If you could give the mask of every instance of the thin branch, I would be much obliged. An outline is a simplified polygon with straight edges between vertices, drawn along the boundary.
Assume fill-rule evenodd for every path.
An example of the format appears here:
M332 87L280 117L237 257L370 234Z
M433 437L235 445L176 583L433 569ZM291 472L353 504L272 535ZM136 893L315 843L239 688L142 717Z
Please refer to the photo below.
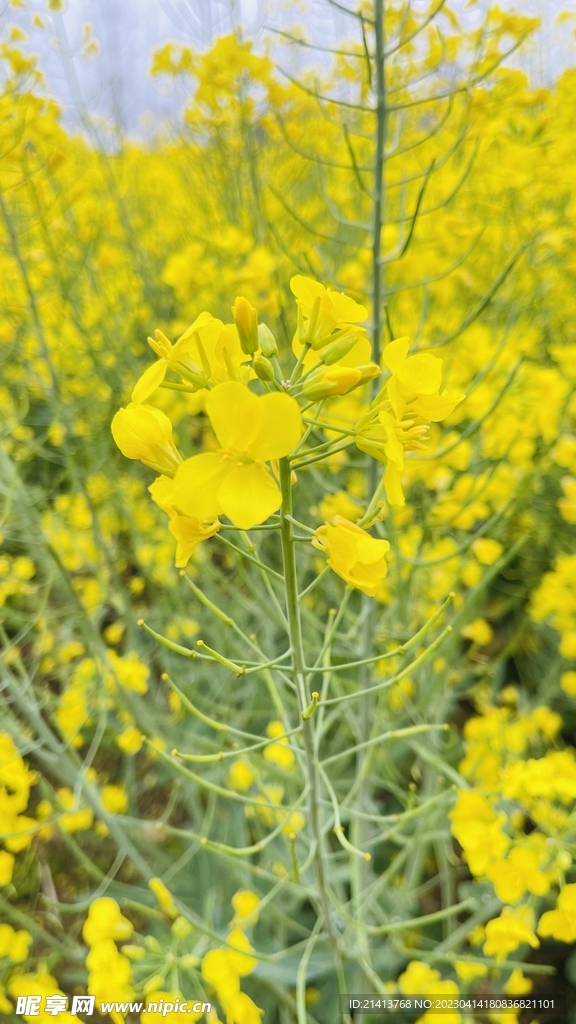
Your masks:
M485 230L483 227L478 235L473 241L470 247L448 268L437 274L415 282L405 282L400 285L385 288L385 294L388 296L412 288L426 286L448 276L464 262L479 242ZM429 346L423 346L420 350L437 347L446 342L436 343ZM393 260L388 261L393 263Z
M369 250L370 246L359 243L355 240L348 240L339 238L320 231L312 226L308 221L306 221L289 206L281 195L272 185L268 184L268 189L281 204L289 215L305 230L314 235L326 241L338 244L352 247L356 249L361 248Z
M338 56L357 58L362 59L365 54L360 50L355 52L324 47L316 44L310 43L291 34L269 25L263 25L264 29L289 40L289 41L306 48Z
M495 294L501 286L526 248L526 243L523 243L488 291L475 309L460 325L455 331L441 339L436 341L430 345L421 347L421 351L439 347L454 340L465 330L472 324L488 305Z
M375 113L374 108L327 96L324 95L306 86L302 82L295 78L279 65L277 65L277 70L293 84L310 96L319 102L328 103L365 113Z
M385 57L388 58L408 44L411 40L421 33L434 19L441 10L447 0L440 0L436 7L421 24L414 29L409 35L402 39L393 47L385 53Z
M358 166L353 163L352 165L346 164L320 157L316 154L308 152L290 138L288 134L283 121L278 112L276 112L276 119L286 143L299 155L313 163L321 163L328 166L349 171L370 171L373 169L369 166Z
M366 24L374 25L374 20L358 11L352 11L343 5L337 2L337 0L326 0L330 5L344 13L353 17Z

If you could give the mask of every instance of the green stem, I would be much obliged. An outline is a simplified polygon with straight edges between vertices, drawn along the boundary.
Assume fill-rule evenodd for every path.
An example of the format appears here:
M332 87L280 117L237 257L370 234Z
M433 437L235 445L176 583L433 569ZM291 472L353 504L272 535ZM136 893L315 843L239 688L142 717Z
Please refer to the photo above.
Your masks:
M300 714L308 707L312 697L308 691L298 593L298 588L292 515L291 465L288 459L284 458L280 460L280 484L282 496L281 517L281 537L290 646L293 653L293 674ZM315 866L321 912L325 927L337 956L336 941L331 922L330 903L327 890L324 845L320 817L319 794L319 778L316 761L313 723L311 719L302 719L302 726L306 768L310 790L309 795L309 814L311 831L316 850L315 857Z

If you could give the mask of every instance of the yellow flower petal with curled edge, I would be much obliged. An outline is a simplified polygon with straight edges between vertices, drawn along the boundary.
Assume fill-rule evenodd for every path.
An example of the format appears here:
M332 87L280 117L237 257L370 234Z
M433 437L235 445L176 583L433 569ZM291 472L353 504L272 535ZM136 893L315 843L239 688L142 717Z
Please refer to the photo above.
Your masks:
M389 542L372 537L360 527L340 516L335 516L332 524L325 524L316 531L312 542L314 546L328 554L328 565L346 582L370 596L376 596L387 573L387 565L385 557L390 548Z
M137 382L131 394L131 402L138 404L144 402L164 381L168 367L168 362L163 359L154 363L146 369Z
M169 515L177 514L172 494L173 486L173 481L168 477L162 475L158 477L148 488L149 493L156 504Z
M520 996L531 992L533 987L533 983L529 978L525 977L521 969L515 968L510 975L503 987L503 992L508 995L516 996Z
M272 475L263 464L232 465L218 490L218 497L225 515L239 528L245 530L263 522L273 513L279 509L281 502L281 493Z
M366 319L368 314L366 308L344 294L325 287L321 283L302 275L295 275L290 282L290 288L300 305L304 316L309 316L316 299L320 297L321 309L321 314L327 314L334 319L334 323L359 323Z
M182 460L173 441L171 421L162 411L151 406L132 403L117 412L112 420L111 431L115 442L125 457L141 461L146 465L164 475L172 477Z
M211 521L203 520L193 517L175 515L170 519L169 529L177 542L177 547L175 564L178 569L186 566L190 557L200 542L213 536L221 528L218 520Z
M432 422L438 422L444 419L452 413L458 404L462 402L466 396L464 393L459 393L452 391L444 390L440 395L420 393L409 409L420 416Z
M314 280L303 275L294 275L290 281L290 288L292 292L301 305L304 315L309 315L311 309L317 297L321 297L327 291L321 283Z
M306 339L314 349L324 347L334 329L358 323L366 319L368 314L366 308L344 294L326 288L320 283L301 275L295 275L290 282L290 287L297 300L301 315L309 322L305 325L304 336L312 329L312 336Z
M537 930L539 935L543 937L550 937L566 943L572 943L576 941L576 882L564 886L559 895L557 902L557 909L545 912L540 919Z

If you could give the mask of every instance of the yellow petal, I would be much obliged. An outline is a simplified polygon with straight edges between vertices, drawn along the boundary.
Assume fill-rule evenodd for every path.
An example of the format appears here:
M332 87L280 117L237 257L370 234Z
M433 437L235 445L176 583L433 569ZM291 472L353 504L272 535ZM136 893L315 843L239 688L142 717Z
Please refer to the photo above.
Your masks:
M206 402L206 409L213 429L223 449L235 448L245 452L258 434L262 419L259 398L244 385L235 381L228 381L211 390Z
M235 927L227 936L227 940L235 949L227 949L229 960L235 972L241 977L249 974L254 970L258 963L257 959L250 955L254 951L247 937L239 927ZM245 951L237 953L236 949Z
M149 366L136 383L131 395L131 401L134 403L142 403L158 388L165 379L167 368L167 363L163 358Z
M220 329L222 326L222 321L215 319L208 311L203 311L190 326L184 332L179 338L176 344L182 343L189 338L196 332L209 325L215 325Z
M359 323L365 320L368 314L365 307L343 293L333 291L328 288L328 296L331 302L330 315L333 319L335 323L348 324Z
M407 358L398 372L398 380L407 389L420 395L432 395L438 391L441 383L442 359L426 353L418 353L413 356Z
M398 470L402 470L404 466L404 449L396 434L394 421L390 414L384 411L380 411L379 415L379 419L384 429L385 435L385 445L384 447L386 458L397 466Z
M386 366L392 373L398 373L406 360L409 348L409 337L404 337L391 342L384 348L383 359Z
M111 430L115 442L125 457L141 461L158 472L171 477L180 463L180 457L172 439L172 424L164 412L151 406L131 402L127 407L119 410L112 419Z
M265 466L253 464L235 466L229 470L218 491L219 503L225 515L240 529L247 530L264 522L273 512L277 511L281 503L281 493L272 476Z
M176 515L170 520L169 529L177 542L177 548L175 562L177 568L184 568L199 542L214 535L218 530L220 525L218 520L207 523L195 517L180 516Z
M394 463L388 461L384 476L384 482L387 500L390 505L405 506L405 501L401 481L401 475Z
M232 469L232 463L223 461L222 456L216 453L204 453L185 460L178 469L173 481L172 500L179 510L187 516L212 519L224 511L218 496L220 486Z
M169 515L173 514L175 510L172 491L173 487L173 481L167 476L161 475L148 487L148 491L156 504Z
M347 367L356 367L370 362L372 352L372 348L370 340L365 333L361 333L354 347L344 357L338 360L339 365Z
M404 414L406 407L406 401L399 395L395 376L393 376L387 381L386 388L386 392L395 416L397 420L401 420Z
M292 292L301 305L305 315L308 315L314 302L317 297L321 297L326 291L325 287L317 281L302 275L296 275L290 279L290 288Z
M439 395L434 394L430 395L426 395L422 394L410 408L414 410L417 414L430 421L437 422L449 416L457 405L465 399L465 394L445 390Z
M253 459L263 462L284 457L294 449L302 434L302 423L299 405L295 399L286 394L278 393L269 393L257 399L261 412L261 422L258 434L247 450Z

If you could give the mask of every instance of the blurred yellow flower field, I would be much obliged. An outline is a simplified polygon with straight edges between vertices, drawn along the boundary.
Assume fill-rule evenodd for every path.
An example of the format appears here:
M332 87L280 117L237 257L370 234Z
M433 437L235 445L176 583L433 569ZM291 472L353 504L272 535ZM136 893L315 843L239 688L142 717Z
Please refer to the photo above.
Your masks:
M522 55L543 44L537 19L493 6L470 29L459 4L320 0L345 18L338 43L323 45L290 11L283 31L216 35L209 47L157 44L150 73L183 107L145 139L113 140L89 110L75 133L52 97L31 39L3 13L0 25L0 682L0 1014L5 1021L205 1021L209 1024L352 1024L341 998L359 992L381 999L447 998L452 1012L387 1018L458 1024L536 1021L543 1000L556 1000L551 1022L576 1020L576 748L576 304L576 70L564 70L545 88L525 73ZM64 15L53 0L29 22L39 32ZM473 1000L494 999L489 1016ZM502 999L526 1001L503 1013Z

